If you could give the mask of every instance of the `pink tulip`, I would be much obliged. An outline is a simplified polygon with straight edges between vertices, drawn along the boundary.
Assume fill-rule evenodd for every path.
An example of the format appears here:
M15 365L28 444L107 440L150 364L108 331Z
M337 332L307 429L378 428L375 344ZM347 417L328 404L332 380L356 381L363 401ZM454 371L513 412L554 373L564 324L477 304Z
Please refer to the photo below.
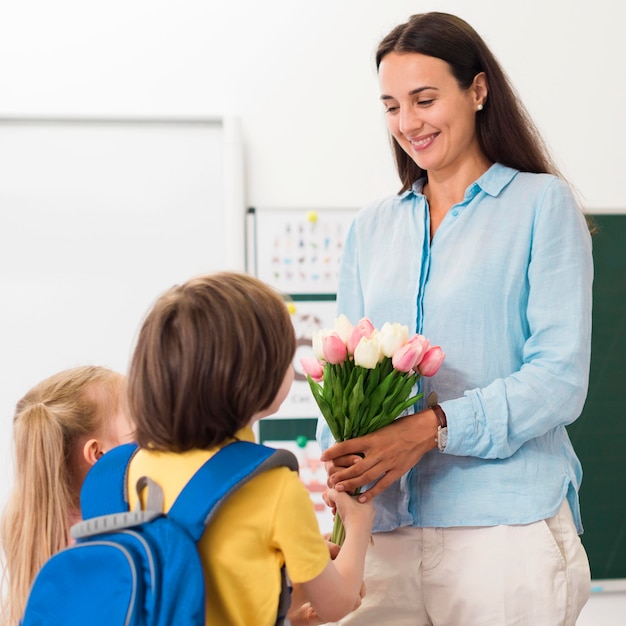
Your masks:
M332 332L322 338L323 352L325 360L329 363L336 364L343 362L347 356L347 349L345 344L339 335L334 332Z
M373 325L369 319L364 317L358 323L353 329L347 344L348 354L353 355L356 348L362 338L370 339L371 336L375 329Z
M440 346L434 346L425 353L418 367L418 372L424 376L432 376L436 374L445 358L445 355Z
M322 381L323 379L324 368L322 363L314 357L300 357L300 363L305 374L310 375L313 380L318 383Z
M415 350L415 359L412 365L412 369L417 372L418 367L421 362L423 357L430 347L430 343L428 339L422 335L416 334L409 339L408 343L414 346Z
M392 357L392 364L395 369L401 372L408 372L413 369L413 365L416 359L417 350L413 344L406 343L395 351Z

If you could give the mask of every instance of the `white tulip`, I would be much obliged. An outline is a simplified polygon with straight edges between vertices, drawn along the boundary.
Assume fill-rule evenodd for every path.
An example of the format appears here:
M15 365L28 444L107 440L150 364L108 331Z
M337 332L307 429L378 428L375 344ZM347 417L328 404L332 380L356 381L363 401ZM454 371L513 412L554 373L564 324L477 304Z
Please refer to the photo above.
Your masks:
M323 330L312 331L312 350L315 358L321 361L324 360L323 345L323 337L329 334L330 330L328 329L321 329Z
M341 314L334 320L333 329L341 338L343 342L347 345L348 341L353 330L353 325L345 314Z
M381 353L377 333L369 339L363 337L359 342L354 353L354 361L355 365L370 369L374 369L379 362Z
M380 330L379 338L382 354L388 357L392 357L397 350L408 341L408 326L397 323L393 323L385 322Z

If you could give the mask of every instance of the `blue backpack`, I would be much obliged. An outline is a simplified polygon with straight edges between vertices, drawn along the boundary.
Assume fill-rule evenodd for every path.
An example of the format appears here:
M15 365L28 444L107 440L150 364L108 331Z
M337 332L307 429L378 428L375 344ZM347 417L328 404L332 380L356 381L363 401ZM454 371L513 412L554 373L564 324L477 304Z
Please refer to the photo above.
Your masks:
M237 441L224 447L201 467L184 488L167 514L163 513L163 496L159 486L145 476L137 482L137 491L148 488L146 509L129 511L126 489L127 466L138 446L126 444L107 452L91 469L81 491L82 521L71 528L76 543L53 556L45 563L33 583L22 622L22 626L193 626L205 624L205 590L203 570L196 545L219 507L230 494L252 477L269 468L284 465L298 471L297 460L292 453L248 442ZM279 600L278 624L284 623L290 591L283 567L283 591Z

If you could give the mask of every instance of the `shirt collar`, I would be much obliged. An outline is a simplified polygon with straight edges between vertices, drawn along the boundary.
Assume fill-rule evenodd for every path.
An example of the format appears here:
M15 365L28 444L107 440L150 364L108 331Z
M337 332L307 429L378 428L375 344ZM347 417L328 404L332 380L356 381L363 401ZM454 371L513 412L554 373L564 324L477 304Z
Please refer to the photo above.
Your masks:
M469 201L472 198L481 190L491 196L496 197L511 181L519 171L495 162L479 179L467 187L464 198ZM424 177L417 180L413 185L411 189L400 195L400 199L406 197L410 192L419 195L423 194L423 189L427 179Z

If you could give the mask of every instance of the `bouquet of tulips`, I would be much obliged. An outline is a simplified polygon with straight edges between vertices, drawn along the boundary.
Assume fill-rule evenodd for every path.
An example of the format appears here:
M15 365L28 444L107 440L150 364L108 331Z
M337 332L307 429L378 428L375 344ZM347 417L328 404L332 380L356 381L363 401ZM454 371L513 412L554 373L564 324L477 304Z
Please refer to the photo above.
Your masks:
M396 323L385 323L381 329L376 329L368 318L363 318L354 326L344 314L334 320L333 329L325 329L315 332L312 337L313 357L304 357L300 360L315 399L335 441L339 442L373 432L393 421L422 397L423 393L411 394L420 376L433 376L438 370L446 356L440 346L431 346L428 339L418 333L409 338L407 326ZM336 515L331 540L341 545L344 537L344 530L340 518Z

